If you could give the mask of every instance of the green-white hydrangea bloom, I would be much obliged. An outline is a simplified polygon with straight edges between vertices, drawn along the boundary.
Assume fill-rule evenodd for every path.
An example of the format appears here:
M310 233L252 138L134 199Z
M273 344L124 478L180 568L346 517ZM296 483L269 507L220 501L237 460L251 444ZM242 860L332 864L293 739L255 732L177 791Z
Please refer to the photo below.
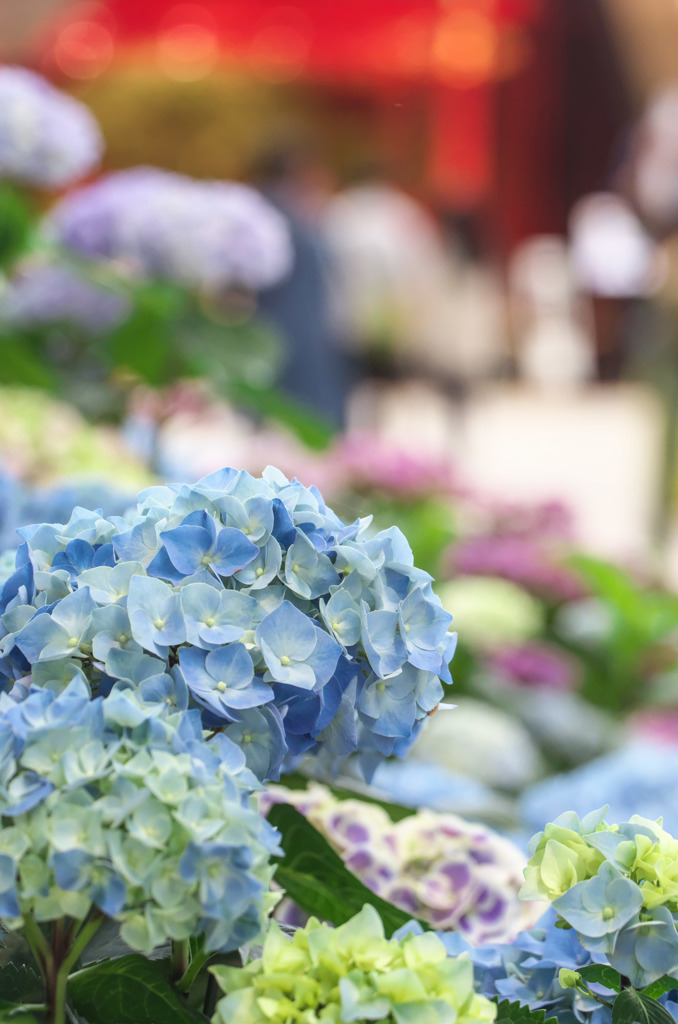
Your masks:
M454 608L455 622L465 643L473 649L484 650L494 648L503 644L520 643L540 634L544 624L544 612L539 602L524 589L516 584L497 577L461 577L438 586L437 590L444 608L449 609Z
M531 857L525 873L526 881L521 894L526 898L547 897L565 923L575 930L582 946L593 954L602 955L637 988L643 988L664 975L674 975L678 969L678 841L663 829L661 823L635 816L621 825L608 825L604 818L605 808L587 815L581 822L573 812L563 815L532 839L529 849Z
M474 991L472 962L465 956L449 959L442 943L433 933L386 939L380 917L374 908L366 904L361 912L336 930L312 918L304 929L298 929L290 940L274 923L264 943L262 957L241 969L221 967L211 968L226 995L218 1005L212 1024L332 1024L347 1024L365 1020L405 1024L491 1024L496 1015L496 1005Z

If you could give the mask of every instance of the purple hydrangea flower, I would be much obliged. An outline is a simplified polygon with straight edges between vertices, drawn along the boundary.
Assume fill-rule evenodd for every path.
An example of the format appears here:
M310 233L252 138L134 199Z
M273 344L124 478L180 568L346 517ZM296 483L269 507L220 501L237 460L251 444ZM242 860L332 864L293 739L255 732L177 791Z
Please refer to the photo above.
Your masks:
M162 279L190 287L222 288L235 285L257 290L275 284L289 272L292 260L291 240L285 219L255 189L233 182L200 181L152 167L139 167L109 175L65 198L55 207L47 221L47 231L71 252L86 258L114 261L131 271L150 279Z
M94 117L83 104L58 90L38 74L23 68L9 66L0 68L0 178L47 189L59 189L84 177L98 165L103 147L101 135Z
M455 571L459 575L495 576L509 580L554 603L576 599L582 595L582 586L575 574L559 563L557 556L545 543L527 536L515 534L503 534L468 538L455 546L450 557Z
M566 690L572 688L576 682L576 675L573 663L560 649L542 644L531 643L518 646L503 648L493 653L490 658L490 664L502 679L522 687Z
M259 803L265 813L277 802L290 802L325 836L350 869L374 893L441 931L458 931L473 944L512 941L521 930L536 923L544 907L518 899L526 859L514 844L483 825L469 822L453 814L422 810L394 824L380 806L358 800L338 800L324 787L313 783L306 791L293 791L273 785Z
M120 293L88 280L74 268L57 264L30 263L24 265L9 283L0 297L0 317L9 324L27 328L56 324L73 326L92 337L104 334L122 322L131 312L129 300Z

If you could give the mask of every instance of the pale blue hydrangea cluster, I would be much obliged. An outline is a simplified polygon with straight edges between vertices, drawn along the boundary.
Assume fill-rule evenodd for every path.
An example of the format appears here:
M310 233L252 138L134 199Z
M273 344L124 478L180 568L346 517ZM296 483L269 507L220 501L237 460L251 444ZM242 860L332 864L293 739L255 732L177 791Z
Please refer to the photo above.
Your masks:
M94 117L82 103L56 89L40 75L21 67L7 66L0 68L0 179L50 189L59 189L80 179L92 171L99 162L102 150L101 135Z
M45 224L46 234L78 257L115 262L117 268L145 278L167 280L182 286L218 289L236 285L256 291L275 284L290 271L293 257L289 230L284 217L253 188L234 182L200 181L152 167L140 167L113 173L63 199L52 210Z
M346 526L325 504L319 492L268 468L262 478L225 468L193 485L154 486L141 494L136 509L124 517L105 517L99 512L76 508L66 524L37 524L20 530L24 542L17 552L16 571L0 590L3 636L0 642L0 670L3 689L19 692L30 685L60 688L76 677L104 695L117 685L186 686L192 702L201 708L205 726L221 729L245 751L248 765L259 779L277 778L285 755L320 754L329 767L359 749L367 772L385 755L405 752L419 726L441 701L456 638L449 630L451 619L432 590L430 576L415 567L406 540L396 527L370 536L366 519Z
M124 294L90 280L73 267L58 263L33 262L22 265L0 292L0 320L9 326L29 329L52 325L60 327L74 328L87 337L96 337L104 334L119 325L131 313L131 303Z
M93 908L121 923L121 936L130 947L147 952L167 941L204 935L207 950L229 951L258 936L269 906L270 855L277 850L276 834L251 805L252 789L258 787L239 748L220 734L205 743L199 712L180 710L188 702L179 682L157 675L137 687L119 682L108 697L91 699L89 687L77 677L61 692L34 688L22 701L4 693L0 697L0 916L7 928L20 927L27 914L40 923L68 917L82 922Z
M545 1010L547 1019L555 1017L559 1024L612 1024L612 1009L574 988L564 988L559 981L560 969L579 971L593 964L608 964L605 955L592 953L581 944L574 930L556 926L557 916L554 911L548 911L535 927L519 934L513 942L472 947L459 933L438 933L450 956L466 953L473 960L476 991L491 999L518 1002L534 1011ZM659 1000L678 1021L678 988L661 996ZM607 1002L613 1001L615 993L599 983L587 982L589 990Z
M556 926L557 914L549 910L534 928L521 932L512 943L488 944L478 947L471 946L459 933L439 934L449 955L456 956L466 952L473 961L476 990L489 998L518 1002L534 1010L545 1009L547 1018L554 1017L562 1024L611 1024L611 1010L573 988L565 989L558 983L560 968L578 970L595 962L590 952L582 946L573 930L564 930ZM590 988L599 995L607 990L593 983Z

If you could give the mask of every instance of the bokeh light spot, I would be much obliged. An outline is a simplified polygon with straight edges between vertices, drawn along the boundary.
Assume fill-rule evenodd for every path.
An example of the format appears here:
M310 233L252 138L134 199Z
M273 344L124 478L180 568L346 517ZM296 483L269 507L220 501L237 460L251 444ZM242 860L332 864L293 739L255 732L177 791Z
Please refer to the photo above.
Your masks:
M494 76L499 47L499 30L490 17L480 12L471 10L460 10L442 19L436 30L432 48L432 59L433 69L439 78L470 86L487 81Z
M53 47L53 58L60 70L71 78L88 79L97 77L109 66L113 58L115 46L112 34L107 28L93 21L82 20L72 22L64 27L58 34Z
M194 81L207 76L216 66L219 56L219 44L215 33L209 28L201 24L186 22L167 28L158 38L156 46L158 64L167 75L179 81Z

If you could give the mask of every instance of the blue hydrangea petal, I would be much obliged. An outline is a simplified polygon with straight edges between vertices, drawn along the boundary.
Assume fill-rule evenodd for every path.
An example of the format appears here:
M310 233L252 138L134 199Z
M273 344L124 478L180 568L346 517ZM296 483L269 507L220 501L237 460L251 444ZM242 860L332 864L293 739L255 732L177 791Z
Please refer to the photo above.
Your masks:
M91 868L94 858L90 853L84 850L74 849L66 851L55 851L50 858L50 865L53 869L57 885L64 890L81 890L86 887L89 881Z
M315 628L306 616L288 601L283 601L276 609L266 616L258 626L256 632L256 640L259 645L265 643L268 650L274 654L278 660L283 656L298 662L304 661L311 655L316 645L317 637Z
M328 592L330 587L339 583L340 578L330 559L325 554L320 554L303 532L297 531L296 539L286 554L284 577L286 583L293 592L307 599L314 599L322 596Z
M401 669L407 657L405 644L397 632L399 624L396 611L378 610L370 612L363 604L361 638L371 667L378 676L386 677Z
M371 684L363 689L358 704L359 710L374 720L376 732L380 735L388 737L407 737L411 735L415 719L415 703L411 696L400 698L393 697L388 691L387 682ZM378 686L386 686L384 693L377 690Z
M286 752L286 745L282 718L277 708L270 704L265 707L241 711L241 721L226 726L225 735L243 750L246 760L247 766L260 781L273 781L279 778L281 766Z
M91 596L89 589L85 586L68 595L59 602L52 613L52 619L57 623L72 637L81 637L88 627L91 614L97 607Z
M193 573L202 567L210 564L214 540L214 533L203 526L183 525L172 530L161 533L160 538L164 544L169 558L176 570L185 576ZM212 518L208 517L209 521L213 523Z
M155 578L138 576L131 579L127 606L133 637L143 648L163 658L167 656L168 647L182 644L186 636L179 594L174 592L169 585Z
M268 586L276 577L281 567L282 561L282 552L279 542L271 536L252 561L245 567L234 574L234 578L242 585L254 590L262 589Z
M214 555L211 565L220 576L228 577L243 569L253 561L259 554L259 548L241 531L231 527L224 527L218 534L214 550Z

